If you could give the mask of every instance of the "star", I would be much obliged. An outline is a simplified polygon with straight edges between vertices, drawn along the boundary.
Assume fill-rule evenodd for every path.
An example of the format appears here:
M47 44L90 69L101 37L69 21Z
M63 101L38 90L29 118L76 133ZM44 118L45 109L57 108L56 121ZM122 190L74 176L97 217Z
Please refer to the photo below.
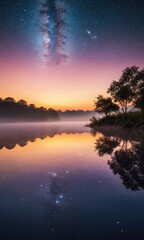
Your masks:
M88 29L87 32L90 36L91 34L91 33Z
M65 197L62 195L59 196L61 200L62 199Z

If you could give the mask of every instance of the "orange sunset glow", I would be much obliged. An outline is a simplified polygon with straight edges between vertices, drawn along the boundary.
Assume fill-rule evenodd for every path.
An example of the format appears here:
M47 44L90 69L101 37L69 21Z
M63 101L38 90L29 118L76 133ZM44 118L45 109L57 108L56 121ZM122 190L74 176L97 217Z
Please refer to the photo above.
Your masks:
M102 94L106 95L107 88L111 81L118 78L125 63L119 65L108 63L107 62L103 63L103 67L100 63L95 62L91 63L87 63L82 61L75 63L67 63L66 65L58 66L54 66L48 69L42 66L35 62L25 60L17 58L14 62L9 61L7 62L1 63L2 67L1 72L1 97L5 98L8 96L14 97L17 101L21 99L25 99L29 104L33 103L37 106L51 107L57 110L78 109L88 110L92 110L94 108L93 103L94 99L98 94Z

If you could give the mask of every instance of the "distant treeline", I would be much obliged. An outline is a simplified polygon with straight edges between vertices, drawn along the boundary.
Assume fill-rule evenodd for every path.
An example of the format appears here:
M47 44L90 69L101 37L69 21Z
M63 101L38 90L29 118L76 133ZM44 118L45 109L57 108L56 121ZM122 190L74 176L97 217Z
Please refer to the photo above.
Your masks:
M86 110L88 111L80 110L67 110L63 112L59 110L58 112L60 119L64 121L65 119L65 121L76 120L82 121L83 120L87 120L93 116L94 112L95 111Z
M29 104L29 106L25 100L19 100L17 103L14 98L10 97L8 97L4 99L0 98L0 122L5 122L32 121L37 121L35 122L42 121L55 121L59 120L59 117L58 112L51 108L47 109L43 107L37 107L33 104Z
M29 104L24 100L22 99L16 102L14 98L10 97L8 97L4 99L0 98L0 122L20 122L24 121L29 122L35 121L33 122L52 121L56 121L60 120L64 121L73 120L73 121L82 120L88 119L93 116L94 112L94 111L74 110L58 111L55 110L51 108L47 109L43 107L37 107L33 104Z

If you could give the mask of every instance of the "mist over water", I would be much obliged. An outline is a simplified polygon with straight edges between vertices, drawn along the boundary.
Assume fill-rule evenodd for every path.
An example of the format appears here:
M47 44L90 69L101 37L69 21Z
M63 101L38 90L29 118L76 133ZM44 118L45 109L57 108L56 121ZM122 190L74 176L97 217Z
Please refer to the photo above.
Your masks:
M56 135L69 134L77 134L75 133L81 134L85 132L88 132L88 130L85 126L86 122L55 122L47 123L43 122L45 123L12 123L0 124L0 146L1 150L4 147L12 149L13 148L17 146L15 145L24 146L28 144L28 142L35 142L37 138L43 140L48 137L52 138L56 136Z

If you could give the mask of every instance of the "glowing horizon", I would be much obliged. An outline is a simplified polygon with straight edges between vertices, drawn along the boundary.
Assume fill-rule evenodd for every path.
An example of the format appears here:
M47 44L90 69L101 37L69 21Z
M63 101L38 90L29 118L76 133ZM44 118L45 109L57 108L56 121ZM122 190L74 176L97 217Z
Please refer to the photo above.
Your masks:
M53 108L57 110L80 110L78 109L87 110L94 110L94 99L100 94L107 95L107 89L112 81L117 79L121 76L121 71L127 66L135 65L132 61L128 64L122 63L117 65L111 62L109 63L105 62L101 63L95 62L88 63L79 60L75 63L67 63L66 65L54 66L49 69L45 69L37 63L33 64L32 60L28 61L25 59L21 59L18 64L18 58L13 62L6 62L8 63L1 62L2 67L1 74L1 90L2 88L1 98L12 97L17 101L21 99L26 100L28 104L34 103L38 107L42 106L48 108Z

